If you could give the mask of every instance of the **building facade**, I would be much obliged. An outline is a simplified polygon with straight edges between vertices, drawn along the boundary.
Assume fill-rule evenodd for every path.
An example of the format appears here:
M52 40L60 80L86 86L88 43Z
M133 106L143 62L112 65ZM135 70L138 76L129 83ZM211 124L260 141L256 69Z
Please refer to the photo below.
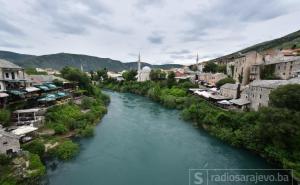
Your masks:
M233 84L228 83L224 84L224 85L220 87L220 94L225 97L228 97L232 99L236 99L240 97L239 96L240 84Z
M16 153L20 151L20 148L19 137L11 133L7 132L3 130L0 130L0 154L4 154L9 155Z
M13 90L17 89L21 89L26 87L26 83L24 69L6 60L4 60L0 59L0 92L3 91Z
M228 76L222 73L199 73L198 77L201 82L207 83L211 85L215 86L216 82L218 82L218 81L227 77Z
M273 90L277 88L282 85L293 84L300 84L300 78L293 78L289 80L256 80L249 84L249 87L245 89L242 93L242 98L250 101L250 107L251 109L256 111L261 107L267 107L269 104L269 96L272 90Z

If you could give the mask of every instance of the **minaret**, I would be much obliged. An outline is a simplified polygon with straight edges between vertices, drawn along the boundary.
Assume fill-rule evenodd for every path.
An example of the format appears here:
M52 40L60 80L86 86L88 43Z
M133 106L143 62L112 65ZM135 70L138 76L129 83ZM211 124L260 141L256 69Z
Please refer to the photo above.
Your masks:
M81 72L85 72L83 70L83 66L81 62Z
M137 81L140 81L141 77L140 78L141 72L141 56L139 52L138 59L138 69L137 74L138 72L138 77Z
M138 61L138 71L141 71L141 56L139 52Z
M199 68L198 63L199 65L199 57L197 52L196 63L197 72Z

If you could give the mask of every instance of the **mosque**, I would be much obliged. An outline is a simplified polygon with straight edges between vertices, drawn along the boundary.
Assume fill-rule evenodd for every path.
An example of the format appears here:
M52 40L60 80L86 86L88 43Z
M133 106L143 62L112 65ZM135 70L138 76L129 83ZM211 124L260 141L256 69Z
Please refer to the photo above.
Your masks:
M137 80L137 81L142 82L150 80L150 76L151 68L148 66L144 66L141 70L141 58L139 53L138 63Z

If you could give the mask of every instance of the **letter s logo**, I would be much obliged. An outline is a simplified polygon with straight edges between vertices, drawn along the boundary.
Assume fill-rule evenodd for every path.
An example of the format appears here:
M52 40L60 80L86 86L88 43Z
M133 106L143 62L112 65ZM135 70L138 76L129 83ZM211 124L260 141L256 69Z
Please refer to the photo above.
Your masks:
M194 179L194 184L198 184L199 185L203 184L204 180L203 182L203 173L201 172L196 172L194 175L195 181Z

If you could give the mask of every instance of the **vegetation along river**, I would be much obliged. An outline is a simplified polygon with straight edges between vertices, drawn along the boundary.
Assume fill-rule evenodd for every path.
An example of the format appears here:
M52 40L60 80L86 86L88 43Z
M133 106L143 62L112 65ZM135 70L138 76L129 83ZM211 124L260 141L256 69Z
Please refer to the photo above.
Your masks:
M263 169L274 168L259 157L249 152L232 147L207 134L206 132L199 129L195 129L192 125L180 119L180 111L167 109L143 97L131 94L112 92L105 92L111 96L111 101L108 112L96 129L94 137L80 140L81 151L75 159L67 162L58 162L55 168L48 167L53 165L53 160L47 163L48 168L46 182L51 185L122 185L189 185L189 169L199 168L216 169Z

